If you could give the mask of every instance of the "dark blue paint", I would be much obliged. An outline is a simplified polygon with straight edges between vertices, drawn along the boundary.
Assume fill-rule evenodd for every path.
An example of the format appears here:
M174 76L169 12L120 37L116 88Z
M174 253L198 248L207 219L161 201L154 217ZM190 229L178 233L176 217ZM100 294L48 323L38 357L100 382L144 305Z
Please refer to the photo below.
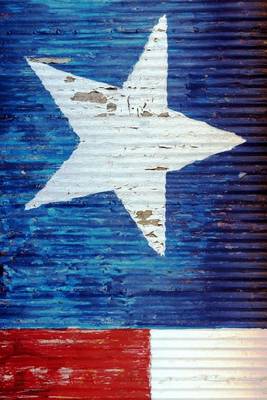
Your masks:
M264 63L263 2L213 1L86 1L24 0L1 3L1 100L1 161L3 241L1 249L3 257L0 323L2 327L157 327L266 327L266 224L264 217L266 210L266 151L264 145L266 126L266 93L263 89L265 74ZM209 122L215 126L231 130L246 138L249 142L230 152L215 156L167 175L167 257L161 258L152 251L120 202L112 192L95 195L26 212L24 206L71 153L77 144L77 137L25 61L25 56L72 57L72 63L57 67L81 76L118 85L124 82L143 49L150 30L163 13L168 15L169 33L169 106L191 117ZM237 175L246 171L246 176L240 180Z

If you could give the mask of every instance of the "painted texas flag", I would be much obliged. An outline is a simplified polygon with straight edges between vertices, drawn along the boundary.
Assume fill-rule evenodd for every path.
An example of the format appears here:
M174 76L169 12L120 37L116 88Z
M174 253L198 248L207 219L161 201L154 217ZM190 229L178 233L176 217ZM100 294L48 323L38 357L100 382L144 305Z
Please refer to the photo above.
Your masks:
M12 330L0 331L0 399L32 399L41 400L45 399L78 400L160 400L175 399L190 400L194 399L209 400L234 399L265 400L267 391L266 376L266 350L267 332L263 330L110 330L103 331L71 330Z
M266 119L266 92L263 87L266 70L264 63L266 40L262 32L265 11L259 1L111 0L14 0L1 6L0 36L3 47L1 82L3 87L1 123L1 199L2 225L0 283L0 400L180 400L267 400L267 347L266 244Z
M222 6L217 2L130 1L121 3L117 1L82 1L29 0L5 5L1 34L5 45L3 86L5 93L3 103L1 164L3 173L1 204L3 230L0 293L2 308L0 323L5 328L103 328L262 327L266 327L265 218L264 170L264 104L261 91L262 36L256 36L253 21L259 13L256 5L245 10L239 2ZM244 13L251 16L233 26L230 16Z

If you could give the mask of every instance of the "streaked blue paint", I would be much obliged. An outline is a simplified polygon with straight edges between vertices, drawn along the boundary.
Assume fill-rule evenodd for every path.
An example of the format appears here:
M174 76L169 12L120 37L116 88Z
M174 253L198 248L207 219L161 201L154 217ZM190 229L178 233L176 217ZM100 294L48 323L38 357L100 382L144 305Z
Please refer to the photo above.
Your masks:
M2 140L1 160L3 241L2 309L0 323L2 327L117 327L122 326L141 327L216 326L255 327L265 326L266 315L265 274L266 258L264 214L265 189L262 172L266 167L263 144L265 129L263 117L266 103L262 87L264 78L261 28L263 24L260 14L262 2L224 2L223 6L217 1L92 1L24 1L11 1L2 8L1 42L3 46L1 81L2 88L1 103L3 107L1 124ZM77 143L77 137L25 61L24 56L72 57L72 62L59 68L78 75L118 85L124 82L145 44L148 34L160 15L168 14L169 32L169 105L174 109L222 128L231 130L248 139L248 144L186 168L178 173L169 173L167 181L167 236L166 257L161 258L152 251L114 194L106 193L25 212L24 206L70 154ZM243 180L238 179L239 172L247 172Z

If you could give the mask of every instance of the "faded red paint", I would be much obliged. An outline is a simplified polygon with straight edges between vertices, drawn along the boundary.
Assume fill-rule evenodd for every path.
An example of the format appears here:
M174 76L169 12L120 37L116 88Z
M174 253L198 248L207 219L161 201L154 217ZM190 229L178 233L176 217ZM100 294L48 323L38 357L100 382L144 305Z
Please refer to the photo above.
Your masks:
M32 399L41 400L58 398L62 399L119 400L133 400L150 399L149 371L150 357L149 330L123 330L85 331L69 329L67 330L10 330L0 331L0 399Z

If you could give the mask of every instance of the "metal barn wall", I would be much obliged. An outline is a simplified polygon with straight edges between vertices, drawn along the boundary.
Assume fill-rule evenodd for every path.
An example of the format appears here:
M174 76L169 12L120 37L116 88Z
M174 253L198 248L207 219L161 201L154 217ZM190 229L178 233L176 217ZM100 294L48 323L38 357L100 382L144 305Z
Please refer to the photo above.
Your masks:
M85 2L12 2L2 12L2 59L4 68L1 83L5 94L2 98L2 165L5 173L2 189L4 243L3 252L3 294L5 301L3 325L12 326L13 315L17 313L25 327L47 322L47 301L62 326L75 325L75 317L81 314L75 300L81 295L82 316L86 324L127 325L224 326L264 327L266 314L265 231L266 194L265 189L265 72L265 29L266 8L264 2L209 1L129 2L113 2L92 10ZM233 150L186 167L178 173L172 172L167 175L166 258L156 257L136 228L121 203L112 192L87 197L26 212L24 206L70 155L79 141L65 118L26 62L25 57L70 57L71 62L57 66L60 70L111 84L122 85L141 53L153 26L164 11L168 16L168 51L169 57L168 100L170 107L192 118L208 122L214 126L235 132L248 141ZM94 313L100 301L105 315Z
M12 0L1 2L0 18L1 54L1 222L2 226L0 284L1 309L0 313L1 343L4 349L0 374L6 381L10 365L23 370L17 387L5 382L0 399L42 398L43 382L39 375L34 387L38 394L27 392L27 378L21 382L21 377L31 366L21 347L5 337L10 329L53 330L73 328L87 330L119 329L144 330L150 341L139 360L131 362L131 371L140 368L148 351L146 375L141 375L141 392L123 390L120 398L166 400L170 399L263 400L267 398L266 375L266 326L267 288L266 261L266 99L267 5L266 1L166 0L91 0ZM70 168L70 174L42 197L38 195L84 141L88 144L85 151ZM92 134L91 142L81 136L87 128ZM83 387L74 399L87 398ZM171 154L167 148L173 140L177 141ZM81 192L82 196L72 196L72 187ZM93 119L89 118L92 104L96 107ZM111 154L116 162L104 164ZM94 187L89 189L88 176L94 181ZM37 351L35 361L40 364L42 357ZM123 380L130 385L131 373ZM166 143L159 141L164 131ZM5 355L6 346L14 351ZM159 145L156 152L151 143ZM52 391L47 398L54 398Z

